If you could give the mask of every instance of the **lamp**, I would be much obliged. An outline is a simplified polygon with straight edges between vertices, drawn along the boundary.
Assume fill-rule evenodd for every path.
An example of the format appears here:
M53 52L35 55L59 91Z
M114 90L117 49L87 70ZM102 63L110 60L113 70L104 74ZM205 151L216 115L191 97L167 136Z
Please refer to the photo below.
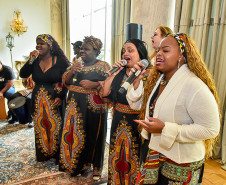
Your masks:
M14 46L14 37L9 33L6 37L6 41L7 45L6 45L10 50L11 60L12 68L13 70L13 66L12 53L12 49Z
M19 11L14 11L14 17L16 14L16 18L15 16L12 22L12 25L10 25L12 31L17 33L19 37L22 33L26 32L28 27L23 25L24 20L20 18L20 16L21 12Z

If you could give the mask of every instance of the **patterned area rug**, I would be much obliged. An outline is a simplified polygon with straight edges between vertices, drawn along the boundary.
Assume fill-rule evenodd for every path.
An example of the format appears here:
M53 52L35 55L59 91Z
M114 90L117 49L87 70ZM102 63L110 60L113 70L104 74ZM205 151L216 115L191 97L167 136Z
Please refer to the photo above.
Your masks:
M50 160L46 162L36 162L35 159L34 129L29 125L14 124L12 125L8 124L5 122L0 121L0 184L22 184L26 185L35 184L45 184L58 185L65 184L63 185L76 184L90 185L93 184L106 184L107 172L107 168L108 150L109 152L108 144L106 144L105 155L104 167L101 179L98 181L93 181L92 174L88 174L85 179L85 177L71 177L69 173L61 172L58 169L58 165L56 165L54 160Z

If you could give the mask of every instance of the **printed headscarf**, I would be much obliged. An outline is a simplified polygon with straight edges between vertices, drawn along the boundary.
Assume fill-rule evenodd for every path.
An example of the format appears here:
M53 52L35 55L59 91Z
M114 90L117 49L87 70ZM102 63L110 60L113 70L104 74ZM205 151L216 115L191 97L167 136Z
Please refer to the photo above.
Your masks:
M166 35L166 37L169 36L171 36L175 38L180 48L181 52L185 59L185 63L187 63L187 54L185 48L184 37L183 33L170 33Z
M94 49L98 51L99 54L102 47L103 44L102 44L101 40L92 36L86 36L83 40L84 43L89 43Z
M52 47L53 40L52 36L51 36L48 34L40 34L42 35L38 35L36 39L36 40L39 39L40 39L47 43L50 47L51 49Z

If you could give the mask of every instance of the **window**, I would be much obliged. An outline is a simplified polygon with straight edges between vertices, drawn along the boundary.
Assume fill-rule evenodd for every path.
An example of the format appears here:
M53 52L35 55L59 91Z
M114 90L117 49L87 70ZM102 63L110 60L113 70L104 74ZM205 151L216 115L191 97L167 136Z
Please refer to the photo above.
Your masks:
M100 59L110 63L111 45L111 14L112 6L111 1L107 0L69 0L69 6L70 14L69 12L70 20L70 37L71 43L73 43L78 40L82 41L84 37L84 36L88 36L92 35L102 40L103 46L101 53L98 57ZM71 47L71 58L73 58L73 47Z

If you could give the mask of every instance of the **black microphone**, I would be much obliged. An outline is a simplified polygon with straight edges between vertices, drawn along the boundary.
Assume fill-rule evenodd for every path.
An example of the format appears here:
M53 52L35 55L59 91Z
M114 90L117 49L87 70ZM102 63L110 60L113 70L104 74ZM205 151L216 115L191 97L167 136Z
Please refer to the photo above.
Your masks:
M33 64L34 60L35 62L36 56L34 54L31 59L29 61L29 65Z
M143 70L149 66L150 62L148 60L144 59L139 62L139 67L140 65L141 70L137 70L137 68L133 74L132 72L132 75L128 77L128 78L123 84L119 90L119 91L122 95L129 87L133 82L140 74Z
M108 71L108 72L104 74L104 77L108 78L110 76L114 73L118 71L120 68L121 67L113 67L113 68ZM121 66L125 66L127 64L127 60L123 59L122 62Z
M77 77L79 72L76 72L73 76L73 82L76 82L77 81ZM81 63L83 66L83 59L82 61L81 57L80 57L75 61Z

